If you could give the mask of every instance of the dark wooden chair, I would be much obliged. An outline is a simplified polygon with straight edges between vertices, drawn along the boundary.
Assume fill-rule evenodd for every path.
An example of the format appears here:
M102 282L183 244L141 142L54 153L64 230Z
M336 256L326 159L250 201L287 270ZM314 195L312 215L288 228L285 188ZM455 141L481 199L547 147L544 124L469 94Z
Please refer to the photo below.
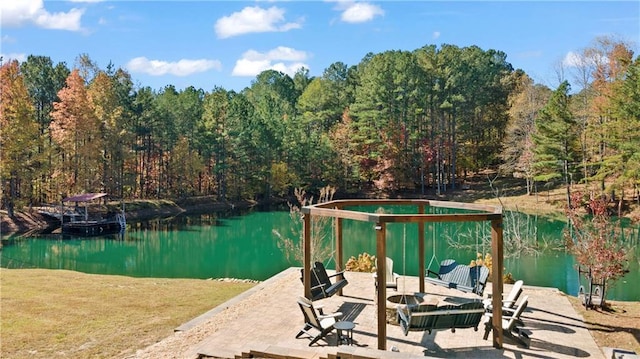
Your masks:
M477 331L485 311L484 304L480 301L474 301L458 305L450 305L438 306L429 304L416 306L398 307L397 311L398 321L405 335L410 331L427 331L430 335L433 330L448 329L455 333L455 329L473 328Z
M349 283L344 277L344 271L337 272L332 275L328 275L325 266L320 262L315 262L313 267L311 269L311 291L312 301L318 300L330 297L337 293ZM330 282L332 277L339 277L334 283ZM303 270L301 270L301 282L303 279Z

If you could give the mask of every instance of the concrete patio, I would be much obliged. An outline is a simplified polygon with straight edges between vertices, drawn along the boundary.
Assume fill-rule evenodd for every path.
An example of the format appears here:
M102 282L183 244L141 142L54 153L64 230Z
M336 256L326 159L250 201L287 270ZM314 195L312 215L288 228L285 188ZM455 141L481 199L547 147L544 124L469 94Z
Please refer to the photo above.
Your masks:
M328 336L328 341L320 341L310 347L308 337L294 338L304 324L303 316L295 300L304 292L298 268L289 268L252 289L176 329L185 333L219 317L224 317L224 325L217 330L206 334L206 338L188 350L188 358L270 357L275 358L415 358L419 357L460 358L570 358L580 357L604 358L603 354L564 294L555 289L525 286L524 293L529 296L529 304L522 317L527 328L531 334L530 348L524 348L506 339L503 349L493 349L491 338L483 340L484 326L481 322L478 332L473 329L441 330L429 334L425 332L411 332L405 337L399 326L387 324L386 352L377 349L377 325L374 281L370 273L345 272L345 276L349 282L341 296L334 296L314 303L324 305L325 312L341 311L346 319L357 324L353 332L354 346L337 345L335 331ZM412 293L417 291L419 280L415 277L401 277L398 291L389 290L387 294ZM426 291L431 295L445 297L465 295L461 292L427 284ZM511 288L507 284L505 292Z

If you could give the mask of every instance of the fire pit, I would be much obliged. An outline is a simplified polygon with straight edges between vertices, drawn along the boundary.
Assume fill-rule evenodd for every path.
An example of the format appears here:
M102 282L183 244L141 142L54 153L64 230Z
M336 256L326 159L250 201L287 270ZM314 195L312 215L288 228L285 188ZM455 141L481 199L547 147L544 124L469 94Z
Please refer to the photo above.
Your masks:
M386 318L388 324L398 325L397 318L397 308L401 306L413 305L417 305L424 301L422 297L411 294L398 294L387 297L386 306Z

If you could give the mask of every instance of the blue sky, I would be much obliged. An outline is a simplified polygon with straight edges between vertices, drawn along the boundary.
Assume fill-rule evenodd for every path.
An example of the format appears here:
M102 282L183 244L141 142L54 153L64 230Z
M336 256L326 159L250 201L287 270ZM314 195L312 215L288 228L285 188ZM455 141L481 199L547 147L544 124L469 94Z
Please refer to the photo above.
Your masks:
M339 61L354 66L369 52L377 53L389 50L414 50L426 45L453 44L461 47L475 45L485 50L492 49L504 51L513 67L522 69L537 82L553 87L557 86L556 68L562 63L569 67L571 54L591 45L596 36L609 35L628 42L637 53L640 40L640 1L533 1L529 2L513 1L490 2L484 1L256 1L111 1L89 0L57 1L27 0L0 0L0 52L5 60L13 58L24 61L29 54L49 56L55 62L65 62L71 68L79 54L88 54L103 70L109 62L128 70L136 84L158 90L170 83L180 89L192 85L208 92L217 86L238 91L250 85L260 71L271 68L292 74L301 66L308 68L311 75L320 75L331 63Z

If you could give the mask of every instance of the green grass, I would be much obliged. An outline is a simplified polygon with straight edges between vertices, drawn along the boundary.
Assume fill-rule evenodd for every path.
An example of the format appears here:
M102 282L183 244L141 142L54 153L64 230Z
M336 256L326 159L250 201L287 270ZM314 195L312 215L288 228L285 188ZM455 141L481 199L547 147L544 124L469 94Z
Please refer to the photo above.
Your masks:
M106 358L127 356L172 334L175 327L205 312L255 285L251 283L231 283L208 280L137 278L117 276L93 275L61 270L23 269L0 269L1 291L0 326L1 330L0 357L5 358Z

